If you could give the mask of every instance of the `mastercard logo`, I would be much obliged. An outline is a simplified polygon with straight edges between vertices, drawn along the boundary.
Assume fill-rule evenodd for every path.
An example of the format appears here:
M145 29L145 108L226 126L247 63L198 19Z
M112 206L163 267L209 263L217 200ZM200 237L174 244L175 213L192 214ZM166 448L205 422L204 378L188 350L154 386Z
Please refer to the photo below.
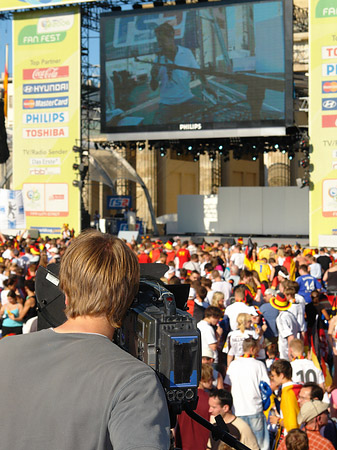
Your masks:
M337 81L326 81L322 82L322 93L332 93L337 92Z
M25 109L29 109L34 108L35 104L35 103L34 99L27 99L23 101L23 108Z

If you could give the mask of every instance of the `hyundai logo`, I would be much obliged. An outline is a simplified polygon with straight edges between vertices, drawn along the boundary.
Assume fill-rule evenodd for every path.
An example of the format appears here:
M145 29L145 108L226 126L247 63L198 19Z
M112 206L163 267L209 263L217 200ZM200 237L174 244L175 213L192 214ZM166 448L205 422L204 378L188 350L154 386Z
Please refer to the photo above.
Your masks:
M332 109L336 108L337 104L337 101L330 99L328 100L324 100L323 103L323 108L328 109Z

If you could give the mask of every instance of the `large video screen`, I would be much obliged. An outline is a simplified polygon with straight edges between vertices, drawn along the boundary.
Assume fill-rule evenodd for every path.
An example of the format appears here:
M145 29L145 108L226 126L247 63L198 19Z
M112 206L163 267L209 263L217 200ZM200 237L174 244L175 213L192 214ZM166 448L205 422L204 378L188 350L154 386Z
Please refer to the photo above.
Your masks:
M213 2L194 5L172 6L103 14L101 18L101 131L112 135L115 140L204 138L221 137L278 135L285 134L285 127L292 124L292 12L289 0L232 2Z

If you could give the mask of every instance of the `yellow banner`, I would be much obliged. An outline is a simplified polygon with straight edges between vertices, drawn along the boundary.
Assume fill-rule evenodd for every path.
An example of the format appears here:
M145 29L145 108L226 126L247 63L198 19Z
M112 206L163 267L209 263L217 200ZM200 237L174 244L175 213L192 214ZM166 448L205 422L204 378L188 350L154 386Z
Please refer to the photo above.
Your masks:
M311 176L312 187L310 193L310 246L319 246L320 236L326 241L327 236L337 235L337 90L337 5L335 0L310 0L310 22L309 26L310 58L309 89L309 133L312 149L310 154Z
M74 228L76 233L80 231L80 195L79 188L72 185L72 181L77 178L72 167L77 158L71 148L78 143L80 135L80 15L77 7L62 9L15 14L13 32L14 102L13 165L13 188L23 192L27 228L39 229L42 234L59 235L63 224L68 222L70 229Z
M1 0L0 11L13 11L22 9L35 8L50 6L63 5L68 5L70 4L96 1L98 0Z

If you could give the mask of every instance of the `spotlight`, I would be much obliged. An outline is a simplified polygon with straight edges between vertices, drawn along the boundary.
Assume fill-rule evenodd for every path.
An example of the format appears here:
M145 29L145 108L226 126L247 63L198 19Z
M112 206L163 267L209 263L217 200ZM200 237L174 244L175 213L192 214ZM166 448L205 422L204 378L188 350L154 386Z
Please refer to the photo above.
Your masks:
M303 188L309 186L310 184L310 182L308 178L297 178L296 181L296 183L299 188Z
M291 150L288 154L288 158L289 160L293 160L294 156L295 158L295 153L292 151Z
M160 149L160 156L163 157L167 154L167 152L166 148L162 147Z
M72 185L75 187L77 187L81 189L83 186L83 181L75 180L73 180Z
M78 164L74 163L72 167L74 171L75 170L79 170L79 171L83 170L84 165L82 164Z
M196 162L199 161L199 155L194 155L193 160L194 161Z
M138 142L138 149L139 151L143 151L145 148L145 142Z
M214 152L210 152L212 153L209 153L209 158L211 162L215 162L214 161L216 158L216 154Z
M278 144L274 144L274 147L277 151L279 149L279 145Z
M309 162L307 158L303 159L299 162L299 165L303 168L307 168L309 166Z
M256 154L255 153L252 157L252 160L255 161L258 159L258 155Z

